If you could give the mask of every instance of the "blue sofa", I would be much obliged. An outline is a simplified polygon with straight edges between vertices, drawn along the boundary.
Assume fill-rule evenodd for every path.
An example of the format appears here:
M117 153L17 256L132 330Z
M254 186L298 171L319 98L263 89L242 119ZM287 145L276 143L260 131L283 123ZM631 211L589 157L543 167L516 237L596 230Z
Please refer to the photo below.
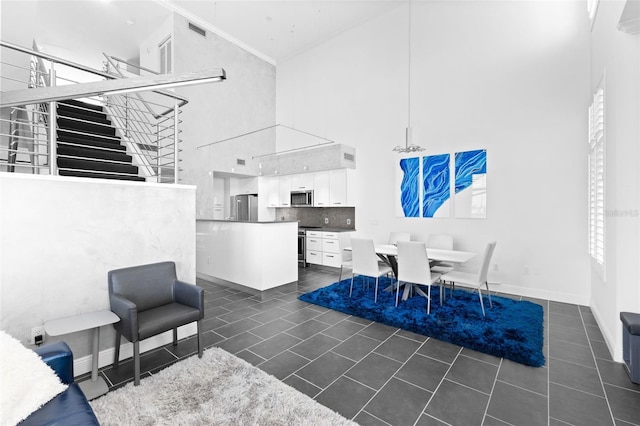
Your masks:
M57 342L36 349L35 351L56 373L60 378L62 382L68 385L67 389L55 397L20 423L19 426L28 425L62 425L66 426L81 425L100 425L87 399L78 385L74 383L73 364L73 355L68 345L64 342Z

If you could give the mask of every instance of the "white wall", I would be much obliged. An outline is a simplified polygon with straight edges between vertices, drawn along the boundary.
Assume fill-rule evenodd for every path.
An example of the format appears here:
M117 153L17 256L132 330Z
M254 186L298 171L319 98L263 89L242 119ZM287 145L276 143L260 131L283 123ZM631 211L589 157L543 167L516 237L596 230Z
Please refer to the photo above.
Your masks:
M32 327L41 325L48 320L109 308L107 285L107 272L112 269L168 260L176 261L178 278L195 284L195 188L191 186L136 183L87 179L0 173L0 328L27 344ZM77 359L90 353L91 332L81 332L50 339L68 341ZM112 327L102 327L101 348L113 348L114 334ZM100 358L102 364L112 362L112 356Z
M591 272L591 306L611 351L617 361L622 359L621 323L618 312L625 311L640 312L640 177L638 166L640 162L640 35L630 35L615 29L624 7L624 1L601 1L592 33L591 92L595 89L601 77L605 73L605 123L606 193L605 254L606 272L603 278L594 268Z
M408 5L404 5L347 32L314 49L277 66L277 121L357 148L358 198L356 220L358 233L384 242L390 230L410 231L414 239L426 240L430 233L452 233L458 248L479 251L490 239L498 241L490 279L503 283L497 290L584 304L589 302L586 223L587 108L589 104L589 26L583 2L543 2L463 1L455 2L413 2L411 14L411 122L414 142L426 147L425 155L485 148L488 153L488 219L412 219L395 217L395 168L400 157L390 149L403 142L407 121Z
M250 156L273 151L274 141L274 132L263 132L202 148L197 148L212 142L236 136L275 124L275 67L254 55L211 32L207 32L206 38L188 29L189 20L174 13L172 30L174 55L174 72L178 73L216 68L224 68L227 74L227 80L223 82L175 89L177 93L189 99L189 103L183 108L181 130L181 183L197 185L196 201L198 218L212 218L214 191L212 171L257 176L257 169ZM241 166L236 164L238 158L245 159L247 166ZM146 52L141 49L141 61Z

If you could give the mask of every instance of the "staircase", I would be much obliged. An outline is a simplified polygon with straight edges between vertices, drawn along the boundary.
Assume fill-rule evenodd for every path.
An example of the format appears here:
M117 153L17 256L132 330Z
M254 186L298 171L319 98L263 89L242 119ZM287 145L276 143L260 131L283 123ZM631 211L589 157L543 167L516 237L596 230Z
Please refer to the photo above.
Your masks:
M58 157L57 162L59 175L70 176L139 181L145 181L145 178L138 176L138 168L132 164L132 157L126 153L126 147L122 145L115 128L107 117L101 106L75 100L68 100L57 103L57 149Z

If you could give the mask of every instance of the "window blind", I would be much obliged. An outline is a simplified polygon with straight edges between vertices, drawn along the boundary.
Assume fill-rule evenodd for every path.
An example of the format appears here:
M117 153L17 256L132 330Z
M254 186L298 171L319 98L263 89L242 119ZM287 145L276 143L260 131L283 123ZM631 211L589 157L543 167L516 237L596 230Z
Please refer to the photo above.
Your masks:
M604 272L605 260L605 138L605 94L603 77L593 96L592 104L589 108L589 144L590 148L589 159L589 178L588 182L589 188L589 254L594 261Z

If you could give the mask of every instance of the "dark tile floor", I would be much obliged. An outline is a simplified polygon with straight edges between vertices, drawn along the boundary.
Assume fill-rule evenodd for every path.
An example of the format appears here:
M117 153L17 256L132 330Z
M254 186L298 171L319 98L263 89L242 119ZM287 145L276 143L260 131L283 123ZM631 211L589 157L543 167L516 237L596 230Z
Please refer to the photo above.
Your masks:
M298 301L297 295L337 281L337 270L312 266L299 269L299 291L280 293L264 302L243 292L202 280L196 283L205 289L206 309L203 338L205 347L218 346L242 358L346 417L362 425L567 425L640 425L640 386L631 383L621 363L613 362L593 315L588 307L535 299L545 308L545 355L548 363L542 368L533 368L405 331ZM143 354L141 360L143 378L197 352L194 337ZM100 371L113 390L133 380L132 361L122 361L118 369L106 368Z

